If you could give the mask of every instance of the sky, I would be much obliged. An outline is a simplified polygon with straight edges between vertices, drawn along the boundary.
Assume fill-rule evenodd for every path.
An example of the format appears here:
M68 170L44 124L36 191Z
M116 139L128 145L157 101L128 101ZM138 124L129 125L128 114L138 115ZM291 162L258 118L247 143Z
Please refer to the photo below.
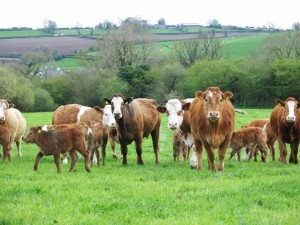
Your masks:
M293 23L300 22L300 0L294 0L204 0L121 0L86 0L82 1L68 0L10 0L1 2L0 24L0 28L22 27L43 28L45 19L55 21L58 27L74 27L78 25L85 27L93 27L101 22L107 20L119 25L121 21L129 17L134 17L146 20L151 24L156 24L159 19L163 17L167 25L175 25L185 23L196 23L202 25L207 25L209 20L217 19L221 25L228 25L261 27L271 22L277 28L285 29L292 28Z

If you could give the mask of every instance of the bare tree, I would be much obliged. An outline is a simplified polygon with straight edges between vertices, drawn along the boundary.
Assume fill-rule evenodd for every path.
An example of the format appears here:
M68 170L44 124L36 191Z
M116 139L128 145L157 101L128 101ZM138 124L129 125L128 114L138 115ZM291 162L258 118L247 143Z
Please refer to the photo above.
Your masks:
M124 20L118 30L111 30L108 35L104 36L104 38L98 42L98 51L101 61L105 66L109 68L113 68L118 70L125 66L131 66L134 68L138 66L142 65L146 63L149 57L152 40L151 35L147 27L139 20Z
M297 31L300 30L300 23L299 22L295 22L292 26L294 29L295 30Z
M55 30L57 26L57 25L55 21L47 20L49 19L44 19L43 23L44 25L44 31L53 35L54 35Z
M193 65L197 60L216 60L220 59L221 55L221 49L222 45L220 40L215 38L213 34L214 33L210 34L204 33L202 32L197 39L180 41L175 44L173 50L176 57L181 64L181 65L185 67L189 67Z
M78 24L80 23L78 21L75 26L76 30L77 28L78 36L81 36L81 31L80 30L82 26L83 25Z

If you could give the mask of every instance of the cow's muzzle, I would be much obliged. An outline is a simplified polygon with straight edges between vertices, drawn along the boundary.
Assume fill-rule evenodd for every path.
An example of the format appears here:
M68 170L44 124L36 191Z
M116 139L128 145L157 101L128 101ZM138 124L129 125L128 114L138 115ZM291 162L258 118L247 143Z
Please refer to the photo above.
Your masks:
M296 121L296 117L294 116L287 116L286 119L288 123L294 123Z
M114 117L117 121L118 120L122 118L121 113L114 113Z
M213 122L217 121L220 117L220 113L216 111L210 111L208 114L208 119Z

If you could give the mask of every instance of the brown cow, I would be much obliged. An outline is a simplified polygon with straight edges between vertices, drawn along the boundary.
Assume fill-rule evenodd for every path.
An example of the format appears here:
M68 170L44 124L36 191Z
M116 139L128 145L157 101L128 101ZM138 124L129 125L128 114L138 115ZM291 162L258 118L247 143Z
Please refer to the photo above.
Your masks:
M176 129L173 135L173 151L174 161L179 160L180 149L182 149L183 155L183 160L189 159L189 154L192 147L194 143L193 141L193 137L191 133L190 120L190 115L189 110L184 107L186 103L190 103L194 100L192 98L188 99L181 100L177 99L169 99L165 106L158 105L157 110L162 113L166 113L168 118L168 129ZM176 130L181 130L179 131Z
M229 160L232 158L235 153L238 153L238 159L240 162L240 155L239 153L241 149L245 147L249 147L251 149L249 154L249 158L248 161L250 161L256 149L256 145L257 145L262 155L262 161L266 162L267 160L266 139L266 133L264 133L262 129L258 127L250 127L246 128L243 128L239 130L233 132L232 137L230 142L230 146L232 149Z
M270 117L270 122L272 130L276 136L279 144L280 154L280 163L286 163L286 158L287 154L286 143L290 144L291 152L289 160L290 164L291 163L297 164L298 162L297 156L300 136L300 108L299 110L300 105L298 101L293 97L289 97L284 101L277 99L275 101L276 105L273 110Z
M71 163L69 171L72 172L76 163L77 158L76 154L76 150L82 154L85 159L85 168L87 172L90 172L90 162L89 153L85 139L85 135L82 131L82 128L70 127L71 128L60 129L51 131L44 131L41 126L32 126L29 130L25 138L23 138L26 143L35 143L39 147L39 151L36 157L34 168L35 172L38 168L38 164L41 158L45 155L54 155L54 161L56 165L58 174L61 172L60 163L60 154L62 153L69 152L71 159Z
M102 121L102 117L103 111L98 105L93 108L87 106L83 106L78 104L68 104L59 107L53 112L52 119L52 124L56 125L61 124L66 124L84 122L88 124L90 126L93 121L99 122ZM67 156L66 154L64 157L63 163L66 164L68 163Z
M108 132L105 125L101 122L93 122L92 125L92 132L87 139L88 147L91 152L91 160L93 160L93 157L95 153L94 161L99 167L99 151L98 149L101 145L102 164L104 166L105 166L106 152L106 147L108 139Z
M5 99L0 99L0 124L4 124L9 127L10 131L10 149L12 149L12 146L15 141L18 151L18 156L20 157L22 156L21 147L22 137L26 128L26 121L24 117L21 112L17 109L13 108L13 104L8 104L8 103Z
M4 125L0 125L0 144L2 145L3 151L3 161L6 160L7 157L10 162L11 160L11 154L10 137L10 130L8 126Z
M112 107L112 111L117 123L116 127L123 157L123 165L127 165L127 145L134 141L136 146L137 160L137 164L143 165L142 154L142 142L144 137L148 137L151 133L152 140L155 156L155 162L159 164L158 153L159 130L160 128L160 114L156 109L157 105L156 101L151 99L137 99L127 98L125 99L123 95L119 94L114 94L111 99L103 99L107 102L110 103Z
M275 134L273 132L270 125L270 120L268 119L258 119L260 120L255 120L249 123L250 124L246 127L259 127L263 129L265 129L267 137L266 142L267 145L270 151L271 157L272 155L272 160L275 161L275 143L277 139ZM254 155L254 159L256 162L257 151L256 151Z
M209 169L216 172L214 148L218 148L219 164L218 171L224 171L224 160L228 146L230 142L235 122L235 112L233 106L229 100L234 95L228 91L224 93L217 87L209 87L205 92L197 91L195 94L196 97L190 105L189 109L190 113L190 120L191 130L194 140L195 150L197 154L198 160L197 168L198 170L202 169L202 151L204 147L208 155L208 161Z

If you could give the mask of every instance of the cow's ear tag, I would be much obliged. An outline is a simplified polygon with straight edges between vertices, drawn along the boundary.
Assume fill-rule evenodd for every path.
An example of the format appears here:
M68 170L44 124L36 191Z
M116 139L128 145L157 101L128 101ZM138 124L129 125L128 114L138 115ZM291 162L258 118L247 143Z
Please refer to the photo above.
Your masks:
M226 100L229 100L229 97L226 97Z
M41 129L39 129L37 133L39 133L37 134L41 133Z

